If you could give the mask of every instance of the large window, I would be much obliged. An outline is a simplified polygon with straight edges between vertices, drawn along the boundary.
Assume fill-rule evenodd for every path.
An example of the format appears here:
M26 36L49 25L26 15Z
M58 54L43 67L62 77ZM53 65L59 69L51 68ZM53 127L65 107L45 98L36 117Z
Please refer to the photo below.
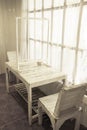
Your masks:
M49 64L56 68L56 69L60 71L64 71L67 75L68 80L72 82L79 81L81 78L82 73L84 78L87 76L85 75L84 75L87 64L87 56L86 52L87 48L87 0L29 0L28 3L28 17L31 17L35 19L38 18L48 19L49 23L49 34L48 34L46 34L47 24L45 20L43 20L43 23L41 23L36 20L34 20L30 23L29 24L30 29L29 34L29 44L30 54L30 58L41 58L41 53L43 53L43 57L45 58L47 54L48 56L48 60ZM48 45L47 39L48 35L49 35L49 47L48 52L46 52L47 48L47 43ZM37 53L34 55L32 54ZM41 29L42 27L42 31Z

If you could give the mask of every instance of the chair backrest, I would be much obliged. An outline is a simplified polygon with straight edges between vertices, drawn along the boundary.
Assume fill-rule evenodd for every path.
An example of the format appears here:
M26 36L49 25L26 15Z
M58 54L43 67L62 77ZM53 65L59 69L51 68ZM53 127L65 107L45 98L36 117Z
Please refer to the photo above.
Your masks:
M16 51L8 51L7 53L7 57L8 61L16 61Z
M59 94L58 99L56 103L55 110L54 111L54 115L57 117L59 117L61 114L62 113L65 111L66 112L70 112L70 110L75 110L79 108L81 106L84 94L85 94L87 84L80 84L78 85L74 85L71 87L67 87L63 88Z

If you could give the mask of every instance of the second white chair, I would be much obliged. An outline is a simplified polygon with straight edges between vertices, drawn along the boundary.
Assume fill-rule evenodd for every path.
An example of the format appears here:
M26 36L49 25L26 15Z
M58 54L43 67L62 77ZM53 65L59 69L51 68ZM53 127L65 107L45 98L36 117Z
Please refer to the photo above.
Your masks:
M81 85L77 85L70 87L66 87L61 90L60 93L55 94L41 98L39 99L38 106L39 121L39 125L43 124L42 123L42 117L43 111L48 115L50 119L52 124L53 130L59 130L59 129L64 122L66 120L71 118L75 118L76 120L75 126L75 130L79 130L80 122L80 116L82 108L82 100L85 93L86 88L86 84L79 84Z

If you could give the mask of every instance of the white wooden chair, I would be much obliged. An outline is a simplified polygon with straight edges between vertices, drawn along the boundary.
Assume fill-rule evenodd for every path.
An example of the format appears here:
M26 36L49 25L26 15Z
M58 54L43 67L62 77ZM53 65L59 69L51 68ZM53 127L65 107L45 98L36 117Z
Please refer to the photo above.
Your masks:
M86 88L86 84L81 84L79 85L75 85L71 87L66 87L62 89L59 93L48 96L46 96L42 98L39 99L38 104L38 111L39 125L43 124L42 123L42 115L43 111L48 115L52 124L53 130L59 130L59 129L64 122L66 120L71 118L75 118L76 120L75 126L75 130L79 130L80 122L80 115L82 108L82 100L85 93Z

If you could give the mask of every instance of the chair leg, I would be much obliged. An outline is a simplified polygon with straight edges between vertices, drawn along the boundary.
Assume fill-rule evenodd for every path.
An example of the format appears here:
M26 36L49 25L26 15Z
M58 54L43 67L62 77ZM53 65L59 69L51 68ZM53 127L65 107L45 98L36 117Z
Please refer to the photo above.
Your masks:
M54 119L53 117L49 117L52 125L53 130L59 130L59 121Z
M80 122L81 112L82 111L78 112L78 114L76 118L75 127L75 129L73 130L79 130L80 126Z
M42 125L42 108L41 105L40 107L38 103L38 124L41 125Z
M53 130L59 130L60 126L59 128L59 122L56 122L54 126L53 125Z

